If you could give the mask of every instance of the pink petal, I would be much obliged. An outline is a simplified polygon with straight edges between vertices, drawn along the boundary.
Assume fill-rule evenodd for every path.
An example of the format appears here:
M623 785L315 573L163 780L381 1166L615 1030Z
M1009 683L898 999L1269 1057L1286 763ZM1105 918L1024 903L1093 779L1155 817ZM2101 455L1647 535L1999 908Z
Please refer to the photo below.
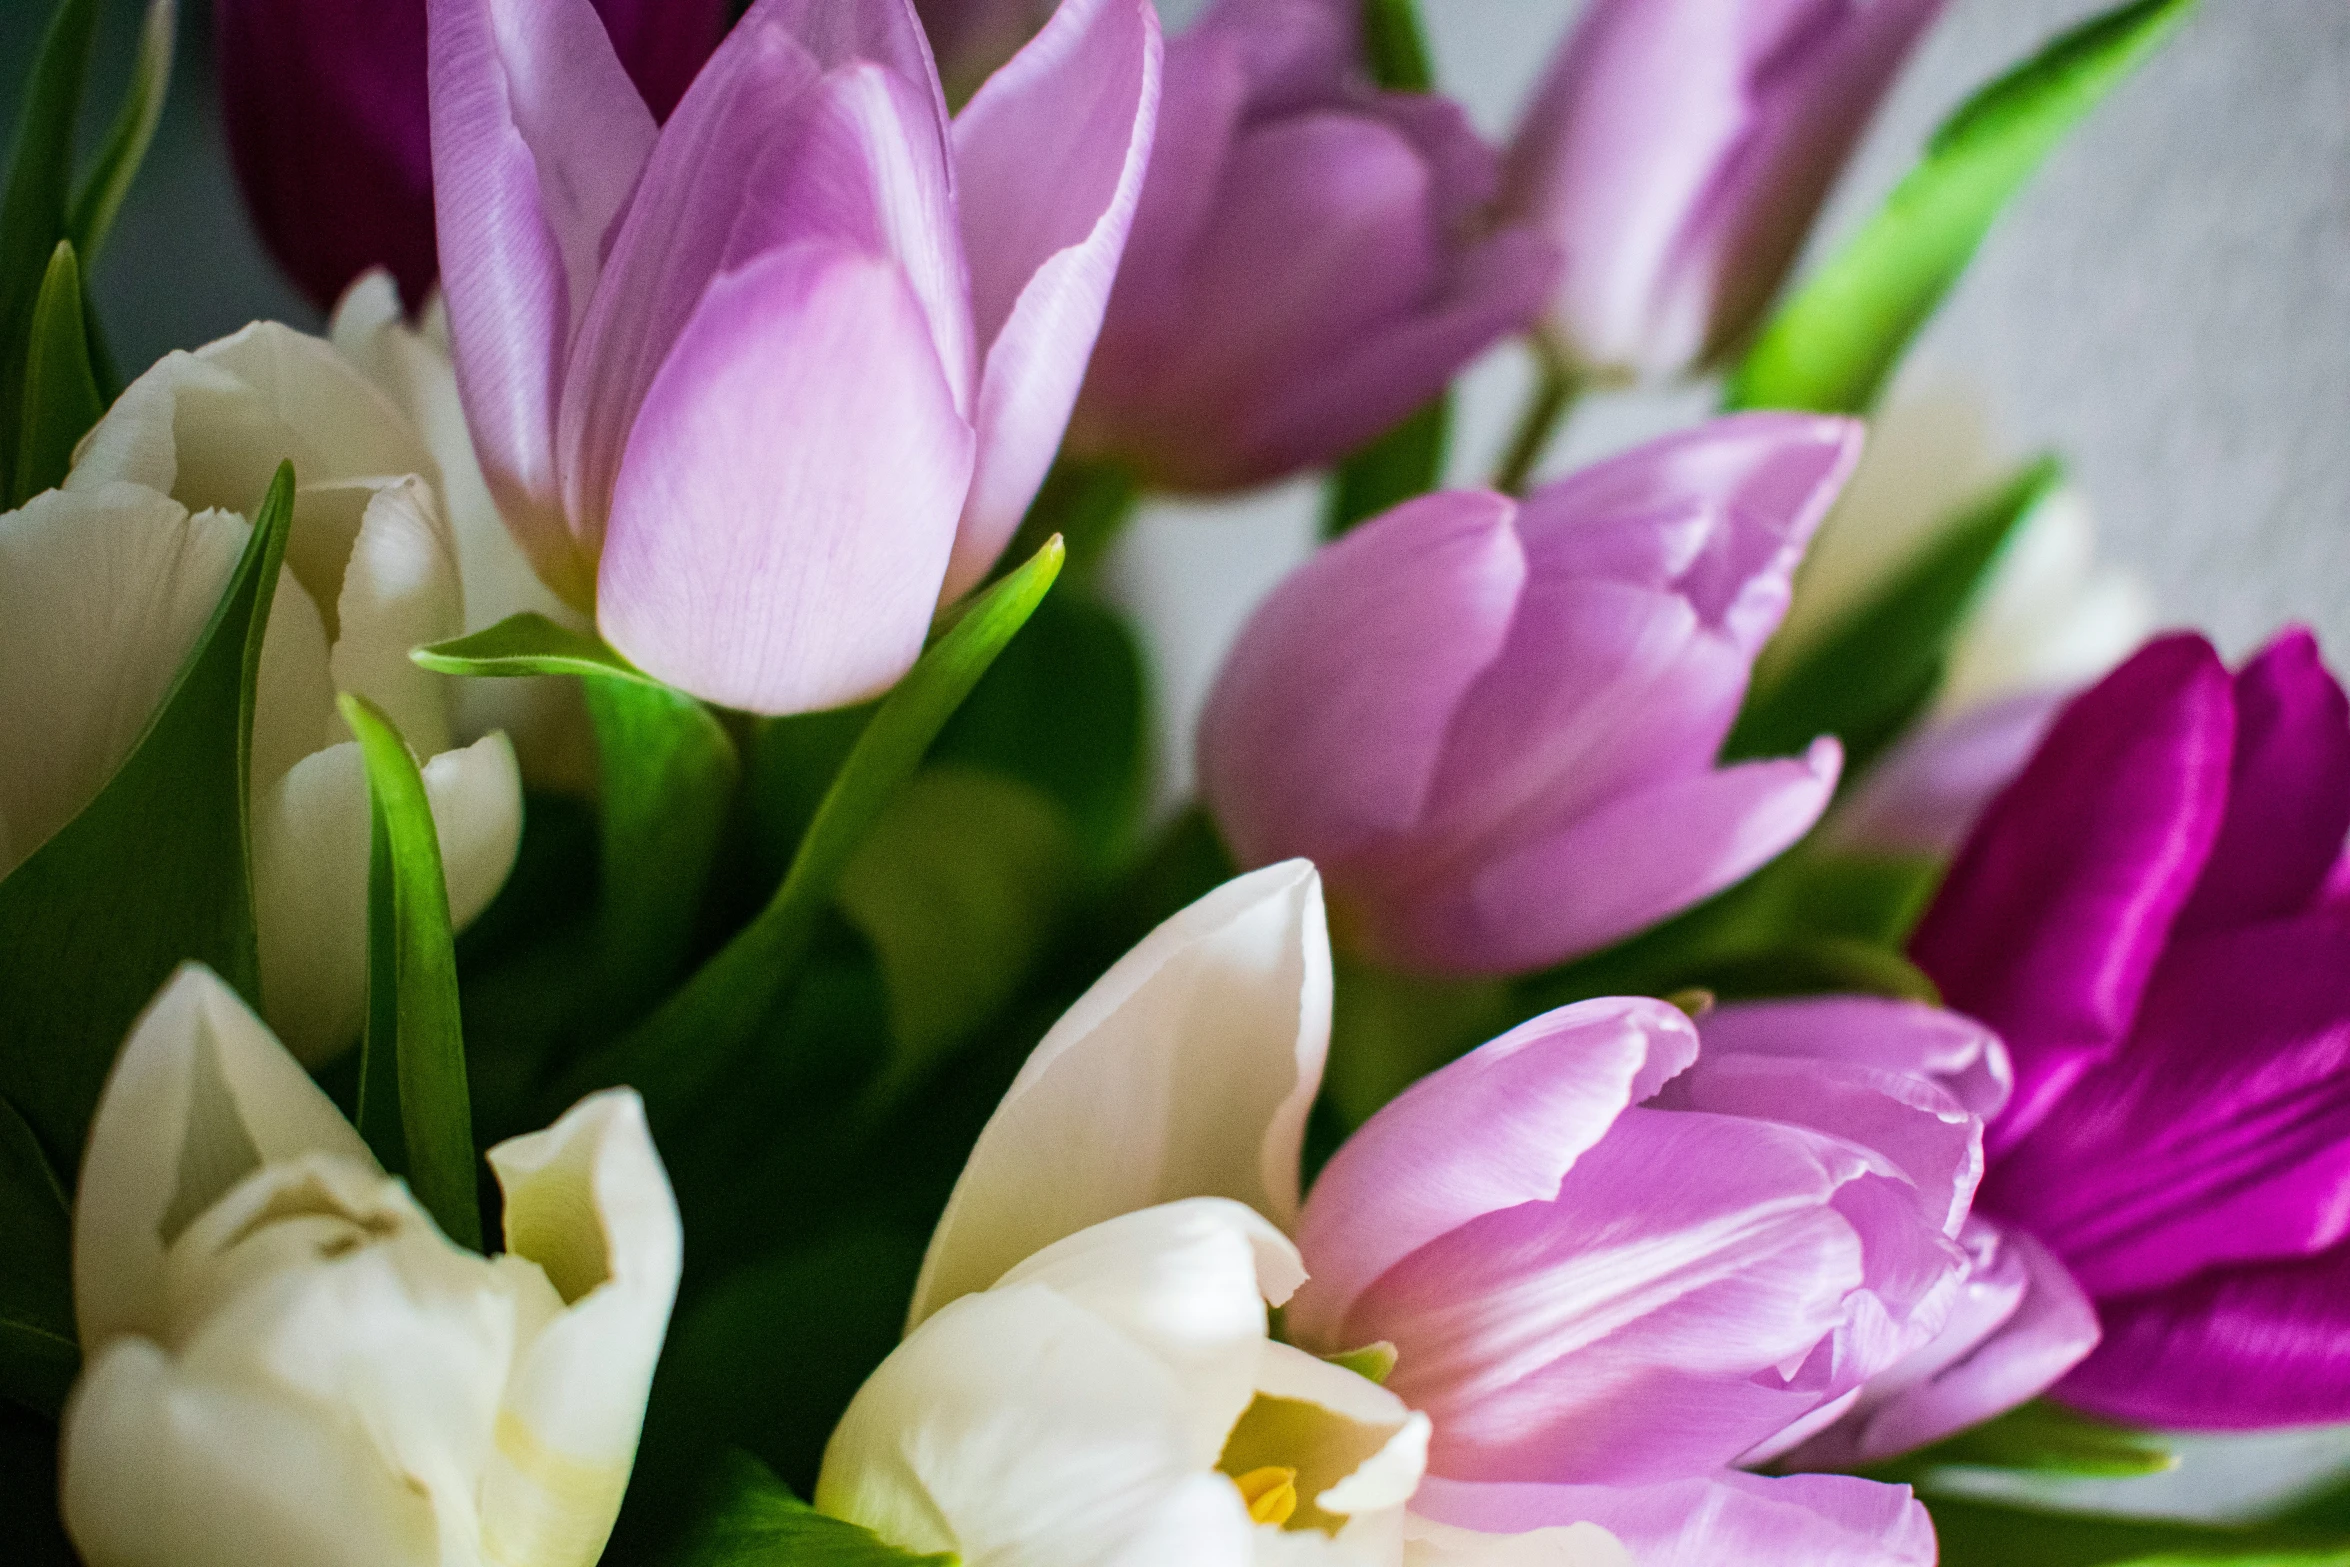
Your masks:
M786 713L843 705L879 694L911 666L928 629L971 465L972 437L956 410L917 298L894 264L835 247L812 245L784 250L716 281L647 395L620 473L599 586L600 625L613 645L654 675L706 699L759 712Z
M1460 1527L1505 1535L1578 1522L1596 1522L1622 1540L1641 1567L1930 1567L1937 1555L1931 1519L1907 1486L1891 1486L1842 1475L1806 1474L1777 1478L1724 1472L1647 1486L1467 1484L1433 1477L1425 1481L1411 1503L1415 1512Z
M971 261L972 308L985 365L978 403L979 458L946 587L950 599L980 581L1012 535L1061 444L1135 216L1157 122L1162 48L1155 12L1146 0L1068 0L1036 39L982 87L952 128L964 244Z
M1564 1008L1535 1019L1413 1085L1348 1139L1315 1181L1298 1232L1312 1277L1290 1304L1289 1329L1298 1343L1340 1351L1348 1309L1389 1267L1458 1226L1486 1213L1555 1198L1566 1174L1629 1105L1646 1098L1697 1056L1697 1034L1684 1014L1658 1001L1602 999Z
M1704 1031L1706 1057L1710 1062L1741 1054L1843 1062L1924 1076L1944 1088L1970 1113L1987 1118L1996 1115L2007 1099L2012 1078L2004 1047L1990 1029L1960 1014L1919 1003L1861 996L1822 996L1729 1004L1707 1015Z

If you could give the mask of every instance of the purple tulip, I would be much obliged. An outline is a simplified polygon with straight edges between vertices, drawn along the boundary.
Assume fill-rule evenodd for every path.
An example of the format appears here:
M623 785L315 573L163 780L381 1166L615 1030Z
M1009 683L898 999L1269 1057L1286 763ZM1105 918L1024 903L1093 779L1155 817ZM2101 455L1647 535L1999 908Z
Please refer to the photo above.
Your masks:
M1221 0L1197 26L1170 45L1159 147L1070 437L1073 452L1129 463L1151 484L1190 492L1235 490L1326 462L1372 439L1438 392L1468 360L1537 316L1556 262L1546 242L1527 230L1493 226L1486 208L1497 188L1498 162L1452 103L1432 96L1375 92L1360 71L1352 10L1320 0Z
M607 640L652 675L713 701L770 714L837 706L884 691L912 664L938 605L978 583L1010 537L1056 451L1127 235L1155 121L1160 43L1148 0L1067 0L1046 28L950 123L910 0L758 0L658 131L585 0L431 0L433 137L443 265L461 392L486 475L509 525L549 586L596 617Z
M2350 1419L2350 911L2337 900L2343 844L2350 827L2350 706L2306 630L2283 635L2232 677L2203 638L2158 639L2063 711L2024 773L1986 810L1917 934L1913 954L1953 1002L1999 1029L2014 1056L2015 1103L1992 1128L1984 1208L2046 1243L2097 1302L2105 1341L2058 1390L2069 1403L2115 1418L2176 1427L2229 1428Z
M1726 1471L1639 1487L1533 1484L1478 1484L1427 1478L1412 1500L1414 1513L1456 1527L1504 1537L1581 1522L1597 1523L1615 1535L1638 1567L1932 1567L1939 1555L1931 1518L1907 1487L1830 1474L1802 1474L1776 1478ZM1545 1560L1531 1552L1519 1560Z
M1822 201L1909 53L1943 7L1944 0L1594 0L1559 51L1518 132L1509 157L1506 206L1557 240L1564 258L1549 325L1560 351L1585 374L1613 378L1671 375L1713 361L1737 344L1769 304L1808 234Z
M1803 836L1829 801L1842 753L1825 737L1800 758L1716 768L1714 759L1743 698L1753 657L1785 613L1795 563L1858 453L1860 428L1847 420L1752 413L1670 436L1555 483L1520 503L1490 492L1444 493L1409 502L1327 548L1284 582L1247 625L1210 696L1198 738L1203 794L1234 853L1249 866L1300 856L1315 860L1330 887L1334 926L1364 955L1401 968L1468 973L1514 973L1601 948L1738 881Z
M421 306L437 274L427 88L427 0L216 0L217 58L228 141L244 196L266 246L297 285L323 309L332 309L352 280L378 265L392 271L411 310ZM592 0L610 30L618 56L658 119L667 116L726 31L729 0Z

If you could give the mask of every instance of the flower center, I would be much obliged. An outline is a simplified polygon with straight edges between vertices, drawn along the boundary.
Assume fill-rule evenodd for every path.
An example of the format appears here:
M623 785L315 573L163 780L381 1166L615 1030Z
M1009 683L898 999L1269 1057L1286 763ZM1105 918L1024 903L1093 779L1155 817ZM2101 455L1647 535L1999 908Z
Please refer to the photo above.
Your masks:
M1298 1507L1297 1470L1291 1467L1267 1465L1233 1477L1233 1482L1241 1494L1252 1520L1258 1524L1285 1525Z

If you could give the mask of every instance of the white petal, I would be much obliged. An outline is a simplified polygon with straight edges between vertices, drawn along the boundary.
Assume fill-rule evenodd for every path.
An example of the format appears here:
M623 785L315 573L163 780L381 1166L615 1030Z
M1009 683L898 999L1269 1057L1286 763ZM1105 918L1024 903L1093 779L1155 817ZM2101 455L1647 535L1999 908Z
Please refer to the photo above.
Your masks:
M915 1325L953 1298L988 1286L1042 1247L1110 1217L1190 1196L1225 1196L1248 1205L1286 1229L1297 1217L1299 1150L1327 1050L1332 986L1320 878L1309 863L1293 860L1237 878L1164 923L1118 963L1058 1022L1034 1052L979 1138L932 1239L909 1319Z
M360 526L343 569L331 669L336 689L362 694L385 710L414 752L430 757L451 745L448 694L451 680L417 667L408 656L411 648L453 638L465 629L455 544L424 480L411 476L368 491Z
M1480 1533L1414 1517L1406 1523L1405 1567L1634 1567L1633 1558L1617 1538L1596 1524L1580 1523L1565 1527L1548 1527L1513 1535Z
M490 734L463 749L442 753L423 765L422 775L437 832L454 929L462 930L486 908L504 884L518 853L522 827L521 777L514 750L503 734Z
M74 1293L82 1342L91 1353L124 1333L164 1336L164 1248L206 1209L262 1164L323 1152L374 1169L373 1157L340 1112L243 1003L206 969L184 966L135 1025L107 1081L85 1151L74 1217Z
M367 941L367 890L370 848L369 801L363 755L356 741L347 741L304 757L280 781L257 791L252 820L254 882L264 1010L280 1037L305 1063L324 1061L356 1041L364 1019Z
M1362 1376L1285 1344L1266 1342L1257 1367L1256 1392L1272 1405L1259 1404L1233 1433L1222 1467L1235 1474L1273 1463L1298 1470L1298 1491L1305 1506L1342 1518L1400 1509L1416 1490L1425 1470L1431 1427L1427 1416L1409 1410L1397 1396Z
M495 1450L483 1482L483 1531L488 1558L500 1562L591 1563L600 1555L629 1479L649 1388L677 1288L682 1256L681 1226L675 1202L634 1091L613 1089L583 1101L547 1130L500 1144L488 1156L504 1191L506 1240L511 1252L540 1266L568 1306L523 1352L497 1421Z

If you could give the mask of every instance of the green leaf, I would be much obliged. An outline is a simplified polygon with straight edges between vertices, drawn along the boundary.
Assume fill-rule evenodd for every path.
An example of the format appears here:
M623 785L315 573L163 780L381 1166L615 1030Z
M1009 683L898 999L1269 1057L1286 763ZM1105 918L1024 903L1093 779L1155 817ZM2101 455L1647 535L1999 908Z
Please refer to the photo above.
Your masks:
M295 476L289 463L278 470L241 559L215 612L127 760L87 807L0 883L0 1038L12 1043L0 1056L0 1088L32 1126L57 1171L77 1171L85 1132L107 1073L132 1023L182 961L203 961L250 1002L258 999L258 970L248 849L250 739L260 652L292 514Z
M176 45L177 0L150 0L128 91L67 220L67 231L86 268L93 268L155 135L167 97Z
M662 683L638 669L596 637L571 630L536 612L523 612L468 636L412 650L410 659L423 668L448 675L499 678L545 675L580 675L622 679L666 690Z
M80 1559L66 1539L59 1516L58 1435L56 1423L0 1403L0 1510L10 1567L80 1567Z
M72 243L58 242L35 303L25 361L25 391L11 503L14 507L64 482L77 444L105 412L90 357L81 272Z
M1374 442L1343 461L1329 480L1322 527L1325 538L1338 538L1362 522L1416 496L1430 492L1440 485L1449 447L1453 408L1450 392L1438 396Z
M1924 711L1943 681L1950 649L2009 543L2062 482L2061 465L2045 456L1947 524L1917 558L1828 630L1786 670L1751 694L1723 749L1725 761L1795 753L1821 734L1835 734L1845 742L1847 777L1856 777Z
M2164 1447L2157 1435L2099 1421L2046 1401L2035 1401L1896 1461L1903 1479L1936 1467L1958 1466L2119 1478L2165 1473L2178 1467L2178 1457Z
M55 1421L81 1361L71 1295L71 1222L67 1196L32 1130L5 1098L0 1098L0 1396Z
M950 1554L918 1555L891 1546L867 1529L818 1513L787 1490L761 1462L737 1451L724 1456L712 1481L705 1514L678 1548L665 1559L669 1567L955 1567L960 1559Z
M470 1106L451 919L436 826L418 765L392 721L364 697L344 692L338 707L361 745L369 780L373 841L370 869L369 987L357 1125L387 1170L404 1175L418 1200L452 1242L478 1251L482 1245Z
M1869 223L1777 310L1731 378L1726 398L1732 408L1792 408L1857 413L1871 406L1908 345L1961 275L2002 209L2070 129L2172 34L2194 8L2196 0L2136 0L2091 20L2054 41L2039 55L1975 95L1934 136L1920 161Z
M1342 1352L1321 1357L1333 1364L1354 1372L1372 1382L1383 1385L1392 1373L1398 1361L1397 1347L1390 1341L1381 1340L1354 1350Z
M1415 0L1363 0L1363 39L1366 61L1377 85L1392 91L1424 93L1434 89L1434 73L1431 57Z
M1053 465L997 570L1008 575L1008 562L1030 559L1057 535L1064 543L1070 577L1085 582L1139 507L1141 482L1135 471L1120 463L1063 459Z
M629 1083L642 1093L657 1129L721 1080L729 1063L754 1040L761 1022L801 968L820 915L830 906L848 864L895 794L913 774L943 726L1031 615L1059 573L1065 553L1057 538L977 600L933 643L880 706L830 787L779 888L765 909L646 1021L569 1073L561 1096L566 1103L593 1088Z
M2343 1567L2350 1562L2350 1543L2338 1537L2270 1528L2236 1527L2046 1511L1932 1496L1927 1501L1936 1526L1942 1567L2211 1567Z
M14 476L30 316L56 244L67 236L74 154L74 131L86 83L98 17L97 0L61 0L51 19L25 85L7 186L0 198L0 473Z

